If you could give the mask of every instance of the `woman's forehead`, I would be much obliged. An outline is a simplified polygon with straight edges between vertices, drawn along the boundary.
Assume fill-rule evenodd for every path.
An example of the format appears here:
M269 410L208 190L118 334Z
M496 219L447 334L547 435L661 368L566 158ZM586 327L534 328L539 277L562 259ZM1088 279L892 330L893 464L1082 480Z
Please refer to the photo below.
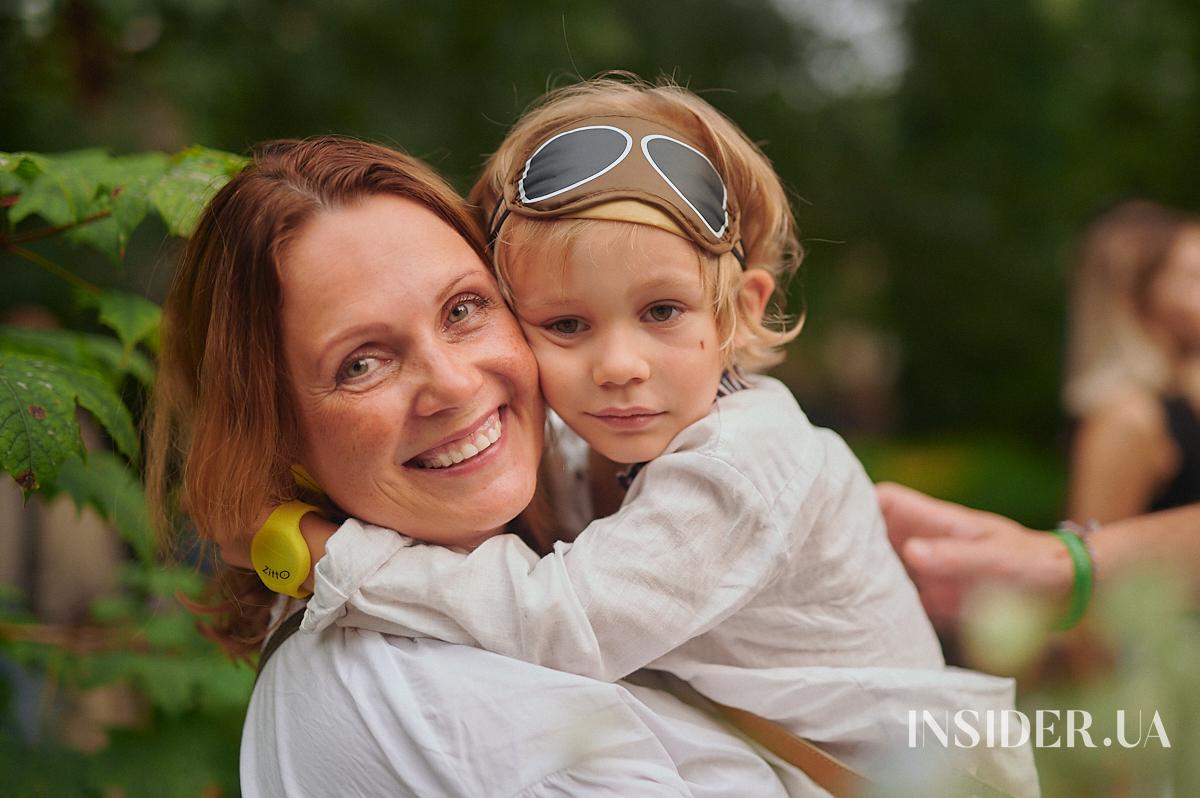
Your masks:
M378 320L402 325L418 308L443 301L443 294L467 278L487 275L487 270L471 246L449 225L436 214L412 200L383 196L317 214L299 233L281 257L279 266L285 324L311 339L333 334L337 329Z

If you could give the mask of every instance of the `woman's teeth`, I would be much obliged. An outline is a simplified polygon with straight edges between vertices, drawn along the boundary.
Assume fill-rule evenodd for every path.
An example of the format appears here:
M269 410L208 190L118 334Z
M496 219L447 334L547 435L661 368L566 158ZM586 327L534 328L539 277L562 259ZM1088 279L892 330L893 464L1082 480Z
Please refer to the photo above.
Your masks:
M419 457L416 464L423 468L445 468L472 458L488 448L501 437L502 429L499 414L493 414L473 435L443 447L434 454Z

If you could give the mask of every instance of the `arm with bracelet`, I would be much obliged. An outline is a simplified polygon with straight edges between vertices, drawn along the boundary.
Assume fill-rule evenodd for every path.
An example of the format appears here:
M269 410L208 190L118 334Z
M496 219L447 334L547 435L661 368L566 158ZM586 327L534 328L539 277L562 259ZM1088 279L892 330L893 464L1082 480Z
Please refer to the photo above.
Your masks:
M1079 620L1086 612L1087 600L1101 575L1100 585L1134 566L1156 562L1182 569L1200 597L1200 504L1110 522L1080 537L1078 531L1063 529L1051 534L1025 528L1011 519L932 498L903 486L888 483L879 485L877 490L892 541L918 587L927 611L936 624L951 626L958 622L963 597L980 584L997 583L1012 586L1063 604L1062 625Z

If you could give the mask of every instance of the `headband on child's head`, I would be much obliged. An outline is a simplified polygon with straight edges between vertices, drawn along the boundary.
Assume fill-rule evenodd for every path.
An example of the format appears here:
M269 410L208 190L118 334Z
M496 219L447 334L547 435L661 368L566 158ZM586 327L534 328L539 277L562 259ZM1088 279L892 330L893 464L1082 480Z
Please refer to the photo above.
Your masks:
M489 230L489 246L493 246L509 213L532 218L574 217L609 218L645 223L634 214L587 213L587 209L632 200L650 205L665 214L693 243L716 256L731 251L743 264L737 204L731 203L723 180L709 159L680 134L664 125L634 117L600 116L578 120L546 136L505 180L503 194L492 214Z

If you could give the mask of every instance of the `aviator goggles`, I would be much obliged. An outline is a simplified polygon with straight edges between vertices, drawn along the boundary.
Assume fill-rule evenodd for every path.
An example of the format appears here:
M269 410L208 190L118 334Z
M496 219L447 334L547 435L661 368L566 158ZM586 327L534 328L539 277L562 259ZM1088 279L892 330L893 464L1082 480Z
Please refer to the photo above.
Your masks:
M489 246L494 244L509 213L532 218L569 217L600 205L628 199L646 203L666 214L692 242L716 256L730 251L745 265L740 249L737 207L731 207L726 186L713 164L702 152L673 130L637 117L600 116L577 121L540 142L522 163L519 171L505 182L503 195L493 212L489 226Z

